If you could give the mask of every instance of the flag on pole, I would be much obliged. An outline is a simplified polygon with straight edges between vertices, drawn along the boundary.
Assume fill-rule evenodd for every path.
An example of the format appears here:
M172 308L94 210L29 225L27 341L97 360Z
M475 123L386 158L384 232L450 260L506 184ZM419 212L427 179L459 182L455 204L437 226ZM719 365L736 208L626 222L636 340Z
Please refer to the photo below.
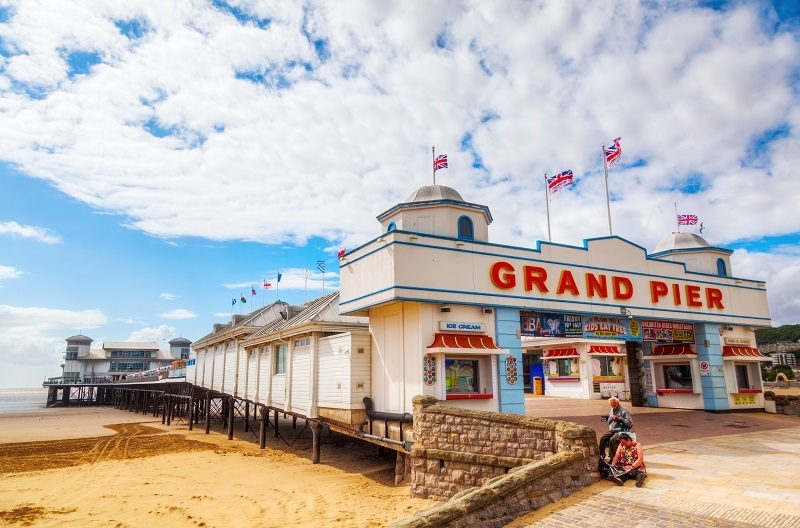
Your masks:
M567 170L547 178L547 183L550 190L551 194L555 194L558 191L574 183L573 174L572 170Z
M232 298L232 306L236 304L236 299L234 298Z
M323 260L318 260L317 263L317 267L320 272L324 273L325 271L325 261Z
M698 222L698 216L690 214L679 214L677 218L679 225L696 225Z
M246 303L247 301L246 297L242 294L240 292L240 299L241 303Z
M252 287L251 288L252 292L252 296L256 296L257 295L257 291Z
M270 288L271 287L271 283L267 281L264 281L264 288L265 290Z
M281 273L277 273L277 282L279 283L281 281L282 275Z
M619 137L613 140L613 145L608 147L604 149L605 159L606 163L609 168L613 167L617 164L621 157L622 150L619 141L622 139Z
M346 249L344 248L340 250L337 255L340 260L346 253Z
M448 168L447 154L443 154L438 156L434 159L434 172L437 170L441 169Z

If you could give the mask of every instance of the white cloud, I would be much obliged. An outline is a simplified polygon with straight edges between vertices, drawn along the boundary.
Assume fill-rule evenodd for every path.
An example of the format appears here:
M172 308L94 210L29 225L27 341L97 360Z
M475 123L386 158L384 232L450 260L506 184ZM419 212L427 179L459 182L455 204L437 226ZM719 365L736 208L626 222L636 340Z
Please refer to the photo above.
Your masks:
M175 309L158 315L161 317L167 319L188 319L195 318L198 316L192 312L185 309Z
M21 271L15 268L10 266L0 265L0 280L14 279L18 278L22 275Z
M175 337L176 328L165 325L161 325L157 327L145 327L131 333L126 341L133 342L157 342L162 350L168 350L169 346L168 342Z
M164 300L170 301L174 300L178 298L178 296L173 294L167 293L160 293L159 297Z
M19 223L13 221L9 222L0 222L0 234L8 234L28 238L32 238L44 243L53 244L61 243L61 238L58 236L53 234L47 229L37 227L17 224Z
M61 372L59 366L63 361L66 344L66 338L92 328L97 328L107 323L105 315L98 310L74 311L59 309L32 307L17 307L6 305L0 305L0 348L3 352L0 357L0 387L30 387L35 385L31 382L41 383L42 379L23 381L14 375L18 367L37 367L50 376L59 376Z
M800 197L799 165L800 97L795 85L800 71L800 38L795 24L775 33L770 7L741 2L717 11L683 3L665 5L631 0L616 4L575 2L436 4L422 1L394 4L309 2L302 5L238 3L241 12L271 20L265 28L243 23L208 4L145 0L135 3L52 3L47 10L34 3L20 3L0 33L11 52L0 72L0 157L26 174L49 181L61 191L101 211L122 212L131 226L156 236L304 244L312 235L328 238L332 247L355 247L380 233L375 216L431 181L430 145L449 156L450 168L437 173L437 183L456 187L468 201L489 205L495 218L490 239L503 244L531 245L547 236L542 175L572 168L578 185L555 196L551 205L553 241L568 244L608 234L600 145L622 135L623 163L609 172L613 232L651 249L674 228L674 203L705 222L709 242L720 247L740 239L800 233L800 216L793 210ZM71 77L65 55L71 51L95 51L103 60L86 74ZM800 321L800 310L769 288L774 314ZM143 39L128 39L113 22L139 19L149 31ZM304 275L286 274L280 288L306 288ZM800 256L774 256L793 271ZM313 42L324 42L329 55L320 60ZM245 282L226 285L234 289L250 287ZM800 282L795 271L786 281Z

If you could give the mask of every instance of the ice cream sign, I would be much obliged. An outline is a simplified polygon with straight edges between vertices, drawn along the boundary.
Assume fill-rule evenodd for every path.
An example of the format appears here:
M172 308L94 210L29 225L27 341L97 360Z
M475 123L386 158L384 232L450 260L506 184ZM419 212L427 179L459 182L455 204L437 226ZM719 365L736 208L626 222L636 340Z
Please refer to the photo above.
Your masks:
M485 324L480 323L460 322L440 321L439 328L442 331L446 331L450 332L454 331L471 332L476 332L485 333Z

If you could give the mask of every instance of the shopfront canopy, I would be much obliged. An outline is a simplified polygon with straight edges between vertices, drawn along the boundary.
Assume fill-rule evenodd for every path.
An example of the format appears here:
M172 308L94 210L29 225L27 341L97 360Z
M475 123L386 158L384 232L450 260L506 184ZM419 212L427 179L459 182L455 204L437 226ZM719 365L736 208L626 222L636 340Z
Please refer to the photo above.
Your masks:
M772 359L761 354L759 350L756 348L741 346L723 346L723 351L722 356L723 360L748 361L772 361Z
M672 345L661 345L654 347L651 356L645 356L645 359L649 359L654 357L658 357L662 358L666 357L671 358L671 357L692 359L697 357L688 344L676 344Z
M465 354L509 354L509 350L500 348L496 345L491 337L486 335L475 335L436 333L432 344L427 347L428 353Z
M560 349L547 350L544 352L543 359L558 359L577 358L580 356L576 348L564 348Z
M618 346L608 345L591 345L589 351L589 355L614 356L621 356L625 355Z

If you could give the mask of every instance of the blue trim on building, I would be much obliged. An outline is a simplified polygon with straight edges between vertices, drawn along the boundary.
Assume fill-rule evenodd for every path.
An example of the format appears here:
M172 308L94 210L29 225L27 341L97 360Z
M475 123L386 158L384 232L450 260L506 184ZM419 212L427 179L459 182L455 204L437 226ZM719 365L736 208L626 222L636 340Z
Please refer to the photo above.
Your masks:
M722 351L718 325L707 324L703 325L695 324L696 345L699 361L709 361L710 375L701 376L701 382L704 406L705 411L729 411L730 407L724 373L724 366L722 358Z
M524 382L522 369L523 365L522 358L521 341L517 334L520 328L520 318L518 309L504 308L495 308L495 320L497 331L496 339L498 346L508 350L517 360L518 375L515 384L509 384L505 374L505 362L508 355L503 354L495 356L496 366L498 375L499 401L499 411L525 416Z

